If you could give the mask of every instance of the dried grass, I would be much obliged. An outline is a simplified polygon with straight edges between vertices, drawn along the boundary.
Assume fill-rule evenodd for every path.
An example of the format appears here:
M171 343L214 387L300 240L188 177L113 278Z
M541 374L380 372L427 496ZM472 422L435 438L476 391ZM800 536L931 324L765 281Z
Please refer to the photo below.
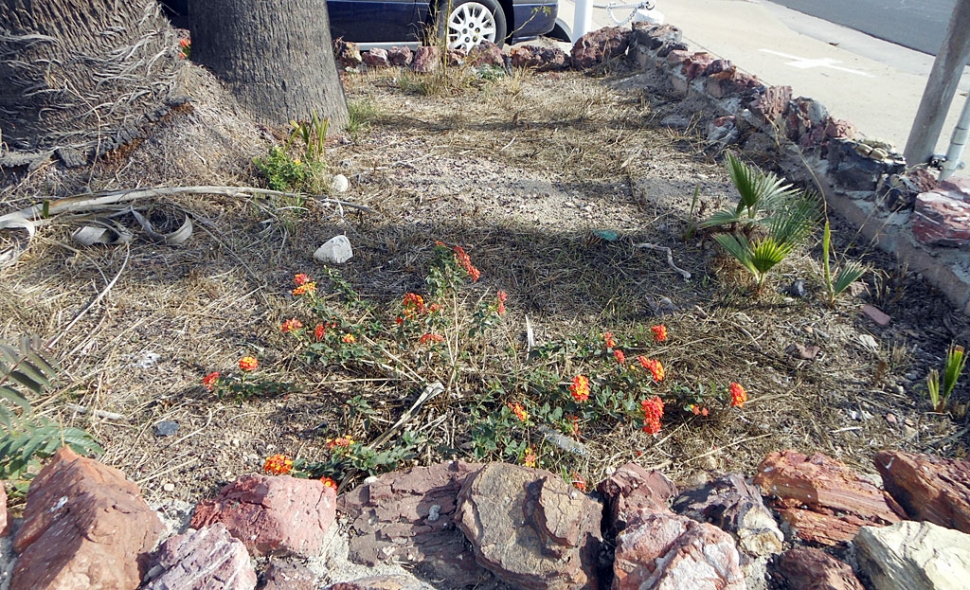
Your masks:
M16 267L0 271L0 338L30 332L55 337L131 256L118 284L57 345L66 375L44 407L68 424L87 428L106 445L106 461L122 468L153 497L195 498L244 472L258 470L266 456L277 451L316 460L347 414L346 400L362 394L378 412L368 427L362 418L348 425L373 440L408 408L419 393L388 379L359 379L304 366L292 358L277 325L300 310L289 293L293 273L314 271L309 253L336 232L348 234L356 255L342 272L364 296L384 304L421 287L434 240L465 245L484 277L471 296L496 288L508 291L510 314L495 341L520 350L526 314L540 342L609 330L626 341L643 340L650 324L664 321L673 337L659 353L674 380L690 385L741 381L752 395L745 411L708 419L671 420L656 439L626 424L584 434L591 452L583 471L591 481L627 460L662 468L679 481L699 472L750 471L770 449L820 450L868 472L873 452L888 447L957 455L965 452L966 432L958 421L928 413L919 382L955 335L968 335L966 319L950 310L941 296L909 274L899 281L897 301L879 297L893 316L891 327L879 329L858 315L859 298L844 298L831 310L818 299L792 300L773 290L753 300L736 268L718 256L710 240L681 241L695 186L710 211L733 196L732 188L703 143L654 126L650 98L637 89L636 76L617 68L597 80L575 73L536 75L521 72L500 81L452 84L448 94L431 97L403 89L397 71L345 77L350 101L368 101L367 120L348 142L327 147L331 171L351 177L352 193L343 197L379 212L340 215L310 202L305 214L281 213L270 201L180 196L155 203L159 211L186 211L201 229L186 247L173 248L137 240L129 250L70 246L71 224L54 223L41 229L38 242ZM35 194L64 193L81 185L110 188L151 185L247 183L247 163L268 146L253 125L238 115L199 72L193 72L202 99L162 124L155 135L121 160L102 163L88 180L49 167L25 177L6 177L0 197L3 209L20 207ZM198 384L207 371L229 369L246 353L257 353L264 371L301 385L286 397L238 402L216 399ZM471 389L432 400L411 425L432 437L417 462L439 461L438 447L463 448L467 416L459 395L474 395ZM819 294L816 252L808 250L785 263L771 285L778 289L800 276ZM671 247L675 262L694 276L687 284L659 252L635 248L641 241ZM65 411L67 402L126 415L123 423ZM822 346L815 360L796 360L784 352L791 342ZM171 418L182 426L172 438L155 437L151 425ZM594 229L611 229L623 236L616 242L596 240ZM501 369L511 374L529 369L520 356ZM891 264L866 250L865 261L889 269ZM136 366L151 351L159 360L146 369ZM868 333L879 346L873 351L860 338ZM966 402L967 386L961 383L954 397ZM161 490L166 482L177 483L172 495Z

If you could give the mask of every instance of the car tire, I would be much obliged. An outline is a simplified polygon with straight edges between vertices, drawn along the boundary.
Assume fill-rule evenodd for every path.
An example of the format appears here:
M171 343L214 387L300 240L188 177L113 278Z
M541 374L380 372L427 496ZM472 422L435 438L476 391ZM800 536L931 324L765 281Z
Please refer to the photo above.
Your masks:
M469 50L487 39L500 47L504 44L507 33L507 20L503 10L496 0L442 0L436 11L436 30L440 39L446 39L449 48Z

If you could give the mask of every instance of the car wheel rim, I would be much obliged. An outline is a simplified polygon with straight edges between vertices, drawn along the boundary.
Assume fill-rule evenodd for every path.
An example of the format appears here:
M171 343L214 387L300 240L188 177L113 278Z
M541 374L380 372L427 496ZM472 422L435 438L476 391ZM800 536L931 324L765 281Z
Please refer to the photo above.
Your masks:
M448 48L468 50L486 40L494 43L496 39L496 24L494 16L490 10L482 4L472 2L461 5L454 10L448 20Z

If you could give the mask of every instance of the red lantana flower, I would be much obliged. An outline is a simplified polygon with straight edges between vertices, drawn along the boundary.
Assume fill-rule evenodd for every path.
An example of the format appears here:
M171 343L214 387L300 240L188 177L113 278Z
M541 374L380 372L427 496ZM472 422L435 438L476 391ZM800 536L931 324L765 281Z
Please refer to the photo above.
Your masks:
M332 488L336 490L337 486L336 482L332 478L324 476L320 478L321 483L326 487Z
M421 336L419 340L421 344L435 343L439 343L444 341L444 337L440 335L432 333L426 333Z
M649 359L644 356L638 356L637 359L641 366L651 372L655 382L659 382L663 380L665 376L665 370L661 362L653 359Z
M730 405L733 407L743 408L744 404L748 399L747 393L743 386L735 382L730 384L729 389L731 397Z
M294 282L297 286L301 286L312 281L309 276L301 273L294 276Z
M238 365L241 370L246 372L253 371L258 367L258 361L255 357L249 356L245 356L238 361Z
M314 336L317 341L322 340L325 334L325 328L324 324L320 323L314 328Z
M514 415L522 422L526 422L529 418L529 414L520 403L509 403L508 406Z
M577 473L578 472L573 472L571 481L572 485L581 491L585 492L587 488L587 484L584 478Z
M220 377L220 372L212 372L204 377L202 380L202 384L210 391L212 391L217 383Z
M654 342L664 342L667 338L667 330L664 324L650 327L654 335Z
M613 354L615 359L617 363L621 365L625 363L625 355L623 351L619 349L615 349Z
M655 435L661 431L661 421L664 411L664 405L662 400L657 395L652 398L641 402L641 408L644 413L644 423L643 430L649 434Z
M298 319L293 318L291 319L285 320L281 326L281 331L284 333L288 333L296 331L303 328L302 322Z
M606 332L601 335L607 348L610 349L614 348L617 345L611 332Z
M506 312L505 303L507 299L507 293L504 291L498 291L496 295L497 301L497 312L500 316Z

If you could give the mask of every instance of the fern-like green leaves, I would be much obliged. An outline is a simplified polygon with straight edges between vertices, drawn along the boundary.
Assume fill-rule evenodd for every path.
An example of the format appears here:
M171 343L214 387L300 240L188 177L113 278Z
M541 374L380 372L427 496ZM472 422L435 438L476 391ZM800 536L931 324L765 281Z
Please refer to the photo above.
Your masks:
M0 479L16 480L31 477L42 459L50 457L61 447L67 445L80 454L103 454L103 448L85 431L74 427L64 428L43 417L33 415L31 403L25 390L37 395L46 390L57 373L55 363L47 359L37 351L40 347L39 343L24 335L19 342L19 349L0 342Z

